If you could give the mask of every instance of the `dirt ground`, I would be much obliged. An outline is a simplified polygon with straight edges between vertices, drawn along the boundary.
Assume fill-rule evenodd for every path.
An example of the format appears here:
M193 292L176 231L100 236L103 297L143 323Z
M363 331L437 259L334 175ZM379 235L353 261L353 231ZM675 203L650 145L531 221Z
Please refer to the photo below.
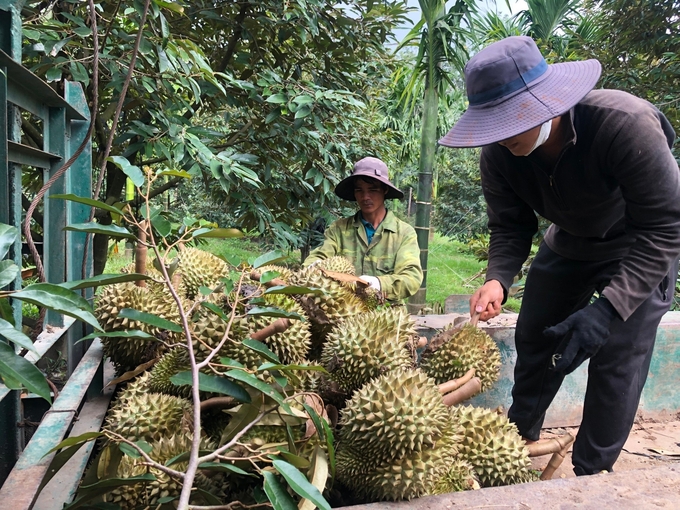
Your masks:
M614 466L614 471L617 472L664 465L664 464L680 462L680 412L673 420L665 421L656 421L639 419L634 425L632 430L619 458ZM571 460L571 447L567 456L552 478L570 478L575 477ZM569 433L575 436L578 431L577 427L544 429L541 435L542 440ZM543 470L550 459L550 455L532 459L532 464L535 469Z

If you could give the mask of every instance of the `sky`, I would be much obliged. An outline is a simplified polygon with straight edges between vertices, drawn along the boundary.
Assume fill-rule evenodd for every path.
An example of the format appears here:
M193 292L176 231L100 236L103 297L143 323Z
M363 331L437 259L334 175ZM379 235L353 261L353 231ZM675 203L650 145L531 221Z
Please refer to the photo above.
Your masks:
M509 0L511 10L509 10L505 0L478 0L477 3L481 10L490 11L496 11L500 14L504 14L509 16L513 15L522 10L526 10L527 6L525 0ZM410 24L400 29L395 30L395 35L399 41L405 36L412 27L420 18L420 9L418 0L408 0L408 6L417 9L409 14L414 24ZM451 1L447 1L447 7L448 9L453 2Z

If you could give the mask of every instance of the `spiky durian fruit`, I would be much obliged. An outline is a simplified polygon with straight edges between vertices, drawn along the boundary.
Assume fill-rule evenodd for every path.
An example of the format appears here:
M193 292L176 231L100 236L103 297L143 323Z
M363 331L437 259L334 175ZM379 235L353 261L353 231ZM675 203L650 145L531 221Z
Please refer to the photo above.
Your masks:
M349 317L336 326L329 334L321 355L321 364L326 367L331 379L337 382L342 389L349 394L370 380L386 371L401 368L408 368L414 364L412 341L415 335L414 323L403 307L397 307L378 310Z
M433 493L439 482L448 472L456 454L456 443L459 438L455 424L451 423L437 443L433 447L411 452L401 457L377 463L370 457L350 444L340 443L336 460L338 479L358 495L370 501L391 500L407 500Z
M413 369L396 369L386 373L364 385L354 393L341 413L340 439L371 456L385 460L401 457L411 452L434 447L449 423L449 411L442 398L434 381L419 370Z
M420 363L421 369L440 383L461 377L471 368L475 368L475 375L480 378L483 392L489 389L498 379L501 362L499 348L493 339L482 330L470 324L466 324L459 331L447 328L431 340L430 345L439 346L434 349L428 347L423 354Z
M136 510L140 508L155 508L160 504L158 500L178 497L182 489L182 483L161 471L143 464L143 459L134 459L128 456L124 456L119 463L116 476L122 478L128 478L150 472L155 476L156 480L141 484L121 486L106 494L105 501L119 505L121 510ZM161 438L151 444L152 450L150 457L161 464L191 449L191 434L179 434ZM224 475L214 472L209 477L198 471L193 486L209 493L219 500L226 503L227 498L226 493L227 485ZM204 498L199 491L192 491L191 504L202 504L213 503ZM172 465L172 468L181 471L186 469L187 462L180 462ZM211 449L213 445L202 439L201 444L201 451Z
M444 494L468 490L475 490L480 489L478 477L473 467L465 459L456 458L452 462L446 474L439 479L430 493L431 495Z
M335 272L344 273L352 275L356 275L354 264L349 258L342 256L333 256L319 261L314 267L318 269L322 269Z
M191 394L191 386L177 386L169 379L180 372L190 370L191 366L188 352L185 347L178 347L165 353L149 372L148 381L148 387L151 392L161 393L189 398Z
M204 286L209 288L213 288L218 285L219 279L228 276L228 264L218 257L210 253L194 248L186 248L178 253L179 262L178 269L182 275L180 288L184 296L189 299L193 299L197 296L199 287Z
M163 437L170 435L187 433L191 427L192 420L191 416L192 406L190 402L182 398L158 393L144 393L128 392L124 390L107 414L105 427L131 441L144 440L148 442L156 441Z
M95 314L100 323L105 331L140 330L163 340L172 340L175 335L144 323L120 317L119 312L124 308L129 308L142 312L150 313L175 323L179 322L179 313L177 305L171 294L165 289L139 287L130 282L104 286L96 299ZM151 360L166 350L163 344L157 340L138 338L102 337L104 352L112 361L118 374L131 370L143 363Z
M492 410L470 406L457 406L452 409L452 420L460 424L463 436L458 446L460 456L469 462L475 470L483 487L506 485L526 482L535 480L535 476L530 470L531 464L525 444L518 432L516 426L505 417Z
M267 265L257 268L257 271L261 276L267 272L275 272L279 274L276 278L285 281L283 282L288 282L293 275L294 271L284 266L276 265Z

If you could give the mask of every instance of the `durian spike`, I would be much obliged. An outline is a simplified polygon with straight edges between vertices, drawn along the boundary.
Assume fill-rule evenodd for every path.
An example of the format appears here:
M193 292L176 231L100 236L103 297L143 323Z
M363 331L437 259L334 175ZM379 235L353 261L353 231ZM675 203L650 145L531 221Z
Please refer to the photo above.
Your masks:
M529 453L529 457L536 457L559 452L569 447L574 440L574 437L569 433L544 441L542 441L525 445Z
M457 379L453 379L439 385L439 392L443 394L449 393L459 388L465 384L472 379L475 375L475 369L471 368L466 374L461 377Z
M481 381L479 377L474 377L459 388L443 396L443 401L445 405L450 406L456 405L468 399L481 392Z
M141 274L146 274L148 248L146 245L147 233L146 229L147 227L147 221L145 220L140 223L140 226L138 232L138 239L136 247L135 266L135 272ZM138 287L146 287L146 280L139 280L135 282Z
M275 278L263 284L264 286L268 288L276 286L287 286L287 283L281 279ZM250 279L259 282L261 278L261 273L254 270L250 272Z
M289 319L281 318L273 322L261 330L253 333L249 337L253 339L261 342L270 337L278 333L282 333L286 331L291 325L291 321Z
M551 458L548 464L541 474L540 479L541 481L550 480L557 469L562 463L567 453L567 449L566 449L554 453Z
M201 401L200 406L201 413L202 413L208 410L217 409L222 409L234 407L236 403L235 399L231 397L226 396L224 397L215 397L207 399L208 400Z

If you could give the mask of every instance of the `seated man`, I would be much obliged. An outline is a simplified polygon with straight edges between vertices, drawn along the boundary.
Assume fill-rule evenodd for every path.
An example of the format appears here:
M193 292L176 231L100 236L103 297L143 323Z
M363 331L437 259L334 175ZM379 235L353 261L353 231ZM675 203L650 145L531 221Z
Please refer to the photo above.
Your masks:
M325 231L325 242L310 253L303 266L334 256L344 256L353 261L356 273L373 288L382 292L388 301L398 301L413 295L420 287L423 277L420 261L420 253L415 231L410 225L400 220L385 207L385 199L402 199L404 194L389 182L387 165L375 157L366 157L356 163L352 174L340 182L335 189L336 195L345 200L357 202L360 209L354 216L337 220Z

